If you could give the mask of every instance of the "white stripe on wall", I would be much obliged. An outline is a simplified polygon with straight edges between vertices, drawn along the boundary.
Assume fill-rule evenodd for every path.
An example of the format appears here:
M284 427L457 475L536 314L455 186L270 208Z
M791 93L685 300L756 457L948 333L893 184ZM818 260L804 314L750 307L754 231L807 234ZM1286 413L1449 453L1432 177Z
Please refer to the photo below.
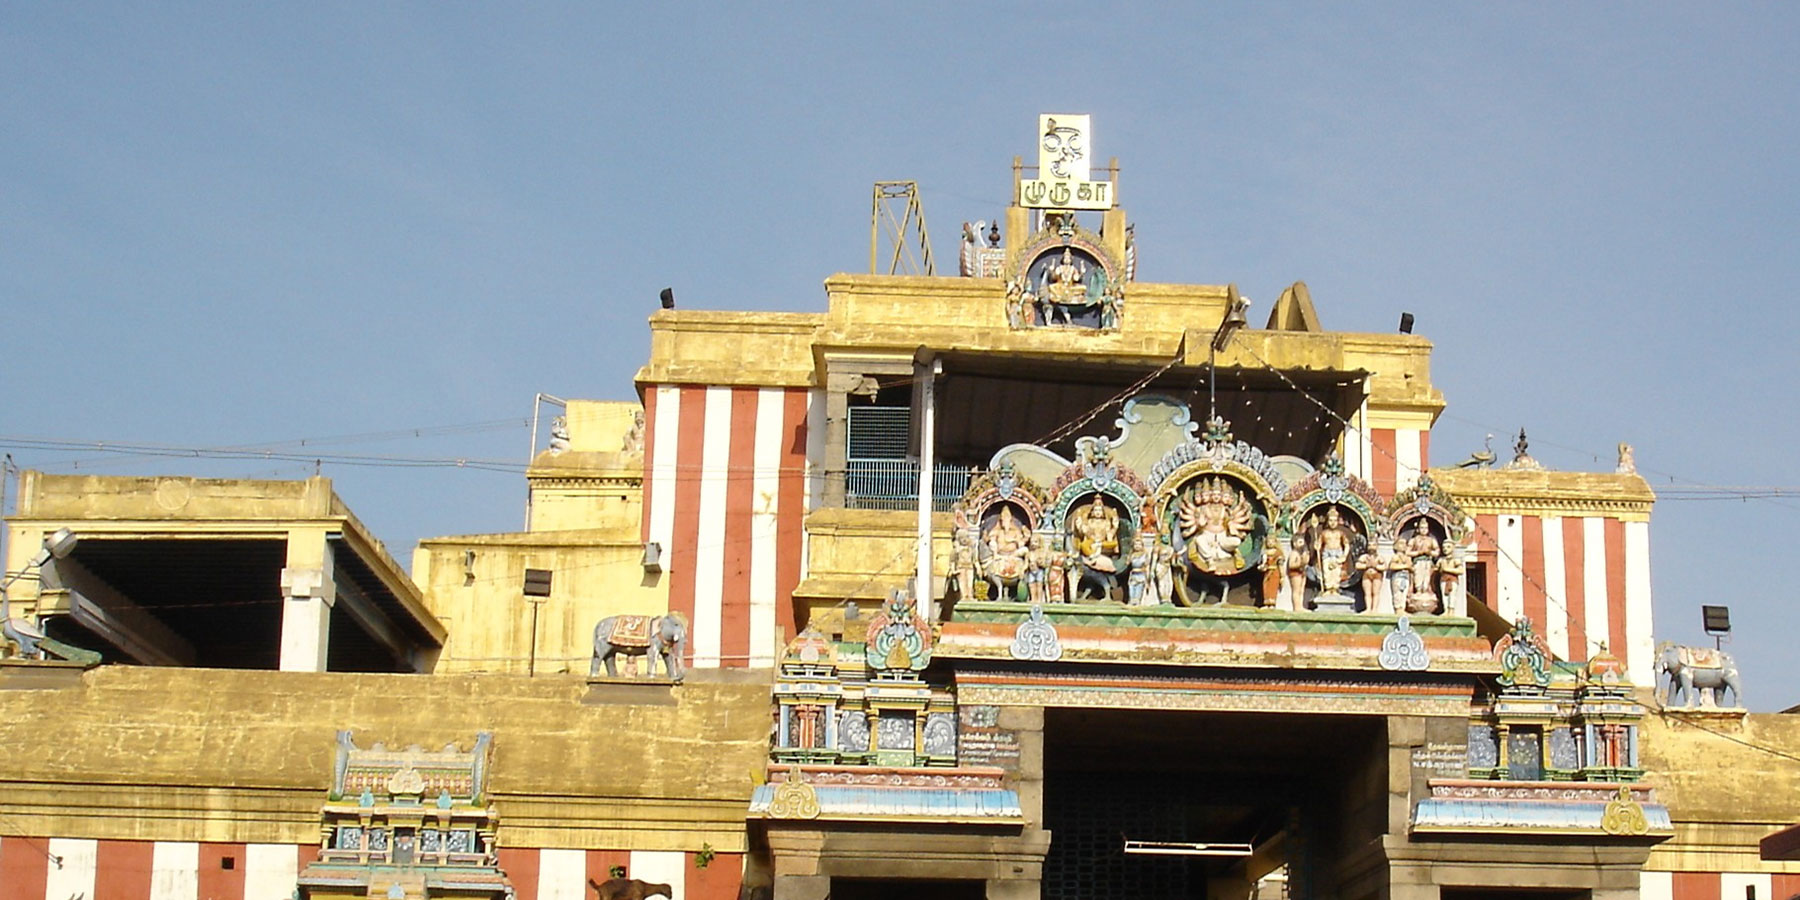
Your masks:
M152 862L152 874L149 900L198 900L198 888L199 844L191 842L159 842L154 844Z
M680 391L677 387L657 386L655 390L654 444L650 470L650 488L649 541L660 544L666 555L672 547L672 539L676 462L679 443L682 437L679 433L680 411Z
M1521 564L1523 554L1522 517L1515 515L1499 515L1497 519L1496 533L1497 555L1497 600L1496 613L1509 622L1515 622L1524 613L1523 590L1524 580Z
M1570 654L1569 612L1567 608L1562 517L1535 517L1531 527L1541 528L1544 565L1542 577L1546 595L1544 633L1554 656L1564 660L1574 659Z
M670 885L673 894L670 900L685 900L686 854L680 851L644 851L632 850L629 856L629 876L642 881Z
M1772 877L1766 873L1739 873L1727 872L1720 874L1720 900L1784 900L1784 898L1772 898ZM1754 889L1754 895L1750 894L1750 889Z
M297 883L298 865L298 846L291 844L247 844L245 851L245 900L291 900Z
M1588 659L1601 644L1606 644L1608 651L1618 658L1618 648L1610 647L1610 612L1608 606L1604 519L1599 517L1586 517L1582 520L1583 534L1584 624L1589 648Z
M588 890L586 886L586 852L580 849L540 849L539 856L537 900L584 900Z
M787 391L780 388L761 388L758 393L753 464L754 468L753 507L751 526L749 649L752 667L773 667L777 646L776 633L777 544L782 452L784 447L783 421Z
M704 428L702 435L683 435L683 440L702 440L702 471L699 477L698 529L694 575L695 607L693 654L695 667L715 668L720 665L723 617L723 568L730 458L732 388L713 386L705 389Z
M1654 650L1649 554L1648 522L1625 522L1624 529L1626 635L1628 655L1615 653L1625 659L1629 680L1636 684L1652 684L1652 665Z
M1639 900L1673 900L1672 873L1656 871L1642 871L1640 877Z
M47 874L45 888L45 900L69 900L76 897L92 900L94 896L97 859L97 841L90 839L51 838L47 842L47 851L57 864L47 861Z
M1423 432L1410 429L1395 429L1396 479L1396 492L1412 487L1416 484L1421 467Z

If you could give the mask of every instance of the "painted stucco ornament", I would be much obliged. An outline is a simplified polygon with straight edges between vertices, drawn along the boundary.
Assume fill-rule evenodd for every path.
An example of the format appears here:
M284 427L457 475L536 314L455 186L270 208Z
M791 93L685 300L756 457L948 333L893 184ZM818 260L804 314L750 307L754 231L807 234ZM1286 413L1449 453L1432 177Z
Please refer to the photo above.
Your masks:
M786 778L775 791L768 808L767 816L771 818L790 819L814 819L820 815L821 809L816 792L812 786L804 781L800 767L796 765L789 768Z
M1409 616L1402 615L1398 619L1394 630L1384 636L1378 660L1383 669L1393 671L1423 671L1429 667L1430 659L1421 635L1412 629Z
M1629 786L1621 785L1616 796L1607 803L1601 821L1601 829L1608 834L1617 835L1645 835L1649 830L1649 823L1643 808L1633 797Z
M918 610L916 601L902 590L894 589L881 609L872 619L867 631L867 663L871 669L921 671L931 660L932 636L929 623Z
M1022 660L1056 661L1062 657L1062 649L1056 629L1046 618L1041 604L1032 604L1027 621L1020 623L1015 634L1015 638L1010 647L1012 658Z
M1496 642L1495 655L1503 669L1497 679L1503 686L1510 688L1547 686L1549 679L1549 648L1543 638L1535 632L1530 618L1521 616L1516 621L1512 632Z

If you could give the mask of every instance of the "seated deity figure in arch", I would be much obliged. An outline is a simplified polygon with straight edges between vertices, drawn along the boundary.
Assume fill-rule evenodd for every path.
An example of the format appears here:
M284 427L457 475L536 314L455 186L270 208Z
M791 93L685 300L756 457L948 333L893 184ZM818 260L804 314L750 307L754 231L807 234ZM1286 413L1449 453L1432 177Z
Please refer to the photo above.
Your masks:
M1253 524L1254 514L1248 499L1238 494L1221 480L1216 479L1187 490L1178 500L1178 526L1185 543L1185 553L1189 562L1201 571L1216 575L1234 575L1244 567L1238 552Z
M1070 251L1066 246L1058 262L1049 269L1045 279L1046 285L1045 292L1050 302L1065 305L1079 305L1087 302L1087 287L1085 281L1085 273L1080 263L1075 260Z
M1083 581L1100 585L1103 599L1109 596L1121 568L1121 544L1119 538L1119 514L1097 494L1090 503L1078 509L1070 518L1068 527L1072 545L1081 565L1091 574Z
M1011 505L1002 505L996 518L987 528L983 535L984 559L984 574L993 586L995 600L1016 599L1005 595L1006 589L1018 585L1026 573L1029 563L1031 533L1016 517Z

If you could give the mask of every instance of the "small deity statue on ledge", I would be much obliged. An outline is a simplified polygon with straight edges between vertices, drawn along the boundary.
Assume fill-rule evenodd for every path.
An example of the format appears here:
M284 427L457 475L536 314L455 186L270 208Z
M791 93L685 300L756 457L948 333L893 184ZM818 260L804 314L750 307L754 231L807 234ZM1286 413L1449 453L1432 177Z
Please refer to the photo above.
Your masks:
M1307 609L1306 596L1307 573L1311 565L1311 552L1304 532L1297 532L1292 537L1285 561L1290 592L1290 609L1294 611Z
M1345 523L1338 507L1330 505L1325 512L1323 524L1316 527L1312 542L1321 593L1327 595L1340 595L1351 582L1351 573L1361 536Z
M633 415L633 422L624 436L620 453L625 454L642 454L644 449L645 416L643 410L636 410Z
M1466 571L1462 546L1452 545L1448 553L1443 554L1438 563L1438 577L1440 594L1443 605L1438 611L1463 615L1457 602L1457 589Z
M552 456L560 455L568 450L570 446L570 434L565 416L556 416L551 423L548 451Z
M1028 289L1025 277L1021 275L1010 279L1006 286L1006 309L1009 326L1013 328L1024 328L1034 324L1036 316L1036 297Z
M1436 574L1441 555L1441 544L1424 521L1419 521L1398 552L1409 564L1409 589L1403 602L1408 613L1429 613L1438 611L1439 599L1436 594Z
M1391 600L1385 604L1380 597L1380 588L1388 565L1381 557L1380 551L1374 546L1370 544L1356 560L1356 569L1360 573L1364 600L1364 610L1368 612L1387 613L1391 612Z
M953 530L952 541L951 571L950 576L958 598L975 599L974 583L976 564L976 544L977 536L973 529L958 527Z

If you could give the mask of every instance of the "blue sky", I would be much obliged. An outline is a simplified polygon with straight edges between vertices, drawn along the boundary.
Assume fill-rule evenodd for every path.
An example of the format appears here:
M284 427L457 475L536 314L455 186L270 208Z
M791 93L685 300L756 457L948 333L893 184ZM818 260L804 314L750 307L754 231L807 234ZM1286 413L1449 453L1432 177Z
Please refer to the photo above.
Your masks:
M524 461L533 393L627 400L659 289L673 285L683 308L822 310L824 276L865 266L870 182L916 178L940 259L951 262L959 222L997 216L1040 111L1092 113L1097 156L1117 156L1146 281L1236 283L1254 300L1253 323L1286 284L1306 279L1328 329L1390 331L1404 309L1437 347L1432 376L1451 404L1431 443L1441 463L1528 427L1534 455L1556 469L1609 469L1622 439L1663 496L1651 528L1659 637L1700 643L1699 604L1730 604L1753 708L1795 704L1783 634L1800 622L1781 563L1800 528L1800 498L1704 500L1668 488L1800 485L1788 458L1796 444L1797 211L1800 207L1800 7L1771 4L1143 4L1115 12L1094 4L761 5L729 10L679 4L56 4L0 0L0 260L2 435L191 447L306 443L320 453ZM517 529L525 487L519 474L475 467L410 469L325 463L321 470L404 562L419 536ZM132 458L12 446L18 465L54 470L302 477L307 462Z

